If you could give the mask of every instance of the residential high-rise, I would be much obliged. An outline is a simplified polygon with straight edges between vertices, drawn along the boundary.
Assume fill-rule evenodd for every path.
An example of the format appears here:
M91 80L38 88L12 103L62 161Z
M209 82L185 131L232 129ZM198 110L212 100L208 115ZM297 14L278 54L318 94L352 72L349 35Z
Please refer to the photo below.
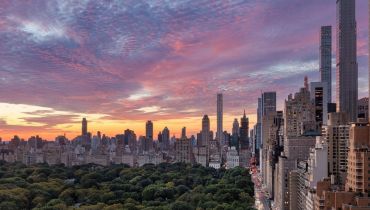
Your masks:
M222 93L218 93L217 96L217 129L216 138L219 142L223 142L223 138L222 140L223 134L223 97Z
M152 121L147 121L146 124L146 138L149 139L153 140L153 125Z
M244 113L242 119L241 117L240 133L239 131L240 137L240 141L241 149L248 149L249 147L249 120L246 116L245 111L244 109Z
M82 123L82 135L85 136L87 135L87 122L86 118L83 118Z
M347 159L349 139L349 130L350 126L346 123L348 122L347 116L345 113L341 113L335 112L337 113L328 113L328 124L325 126L323 126L322 133L323 140L325 141L328 146L328 157L327 161L328 163L329 175L333 175L335 183L342 186L345 182L347 167Z
M294 94L294 97L291 93L288 97L288 100L285 101L284 120L285 124L284 129L284 133L287 137L292 136L294 137L303 135L307 133L317 132L315 113L314 107L311 102L311 96L308 87L302 87L300 91Z
M186 138L182 138L176 140L174 148L175 148L175 160L176 162L193 163L194 161L193 155L192 148L191 140Z
M347 113L350 121L355 122L357 118L358 83L358 73L357 52L357 48L356 44L357 40L356 33L357 28L356 23L355 0L337 0L337 22L336 28L337 32L336 39L337 45L336 54L337 70L336 79L337 91L336 91L338 111L341 112Z
M370 189L370 127L368 122L359 122L351 125L350 132L350 140L348 156L348 164L346 184L346 191L351 191L359 193L363 193L367 194Z
M320 64L321 82L325 84L327 88L328 92L327 98L327 103L331 103L332 95L332 26L323 26L321 27L320 40ZM325 107L328 104L324 104Z

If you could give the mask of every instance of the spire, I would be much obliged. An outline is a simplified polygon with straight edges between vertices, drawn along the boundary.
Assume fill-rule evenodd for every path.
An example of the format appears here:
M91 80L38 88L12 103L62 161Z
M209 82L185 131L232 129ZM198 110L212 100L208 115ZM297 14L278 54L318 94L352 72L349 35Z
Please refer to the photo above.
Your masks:
M243 117L246 117L245 109L244 108L244 113Z

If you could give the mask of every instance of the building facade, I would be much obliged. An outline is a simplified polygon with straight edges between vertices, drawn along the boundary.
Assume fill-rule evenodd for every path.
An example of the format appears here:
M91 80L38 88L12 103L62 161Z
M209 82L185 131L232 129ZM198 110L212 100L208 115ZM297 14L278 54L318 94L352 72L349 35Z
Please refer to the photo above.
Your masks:
M341 112L348 113L348 117L351 122L355 122L357 118L358 83L358 74L357 51L357 37L356 8L356 0L337 0L336 34L336 40L337 44L336 55L337 79L336 83L337 87L336 90L338 111Z
M320 62L320 70L321 82L324 83L327 88L328 92L326 99L327 103L331 103L332 97L332 26L323 26L321 27L320 36L320 58L319 56Z

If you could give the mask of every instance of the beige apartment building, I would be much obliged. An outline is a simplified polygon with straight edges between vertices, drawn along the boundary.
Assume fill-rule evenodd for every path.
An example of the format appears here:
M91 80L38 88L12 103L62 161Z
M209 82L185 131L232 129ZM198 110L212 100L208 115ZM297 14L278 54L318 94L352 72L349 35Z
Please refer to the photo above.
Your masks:
M351 191L365 193L367 194L370 187L370 166L369 168L370 160L370 125L366 122L360 122L351 125L350 134L350 142L348 156L348 167L346 185L346 191Z

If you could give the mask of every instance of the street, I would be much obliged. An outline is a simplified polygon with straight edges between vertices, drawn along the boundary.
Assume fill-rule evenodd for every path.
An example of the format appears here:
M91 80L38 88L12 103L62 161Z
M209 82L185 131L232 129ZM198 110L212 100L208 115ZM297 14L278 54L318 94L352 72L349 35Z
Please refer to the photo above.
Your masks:
M254 182L255 186L255 205L258 210L271 210L270 205L270 201L266 193L263 189L263 187L261 183L261 178L258 172L254 170L252 173L252 181Z

